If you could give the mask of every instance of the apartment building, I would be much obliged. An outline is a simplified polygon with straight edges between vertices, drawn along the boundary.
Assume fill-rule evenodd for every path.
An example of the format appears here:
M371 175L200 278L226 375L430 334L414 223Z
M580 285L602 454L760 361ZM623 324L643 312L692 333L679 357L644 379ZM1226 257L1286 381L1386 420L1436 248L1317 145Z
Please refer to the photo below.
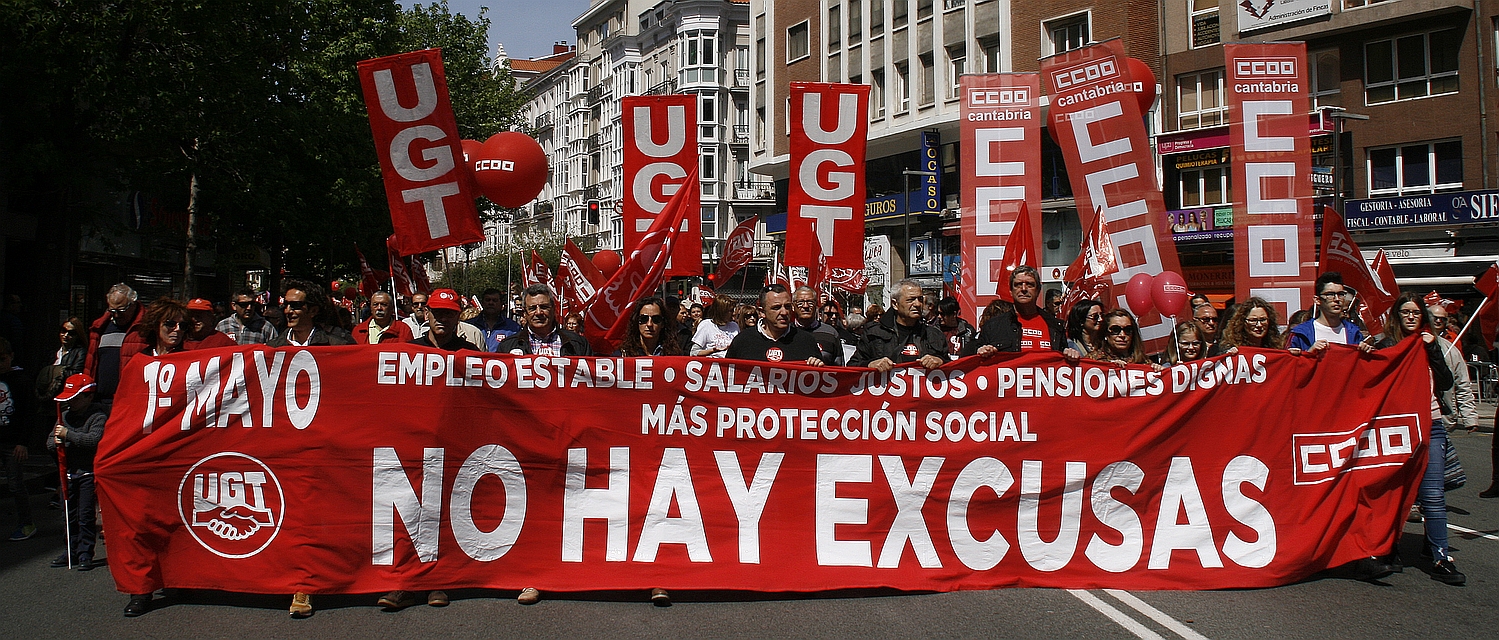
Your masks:
M1314 175L1320 206L1342 207L1355 239L1368 254L1385 248L1401 286L1461 295L1471 292L1471 277L1499 256L1499 235L1486 203L1499 200L1499 191L1494 191L1495 139L1486 115L1494 108L1495 3L1448 0L1326 0L1304 3L1307 10L1285 22L1257 3L1247 7L1228 0L1174 0L1163 5L1164 130L1157 138L1167 198L1188 283L1196 290L1231 293L1233 192L1226 106L1223 41L1307 41Z

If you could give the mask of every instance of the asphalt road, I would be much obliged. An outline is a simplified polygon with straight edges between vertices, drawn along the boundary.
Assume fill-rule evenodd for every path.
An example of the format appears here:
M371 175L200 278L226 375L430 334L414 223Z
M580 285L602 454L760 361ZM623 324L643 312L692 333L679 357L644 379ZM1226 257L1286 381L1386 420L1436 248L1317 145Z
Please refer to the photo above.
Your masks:
M1499 620L1499 500L1481 500L1476 494L1488 485L1490 434L1455 434L1454 440L1470 477L1470 485L1448 494L1454 558L1469 579L1466 587L1451 587L1430 579L1417 555L1422 540L1421 525L1408 523L1401 546L1405 572L1372 583L1327 576L1275 589L1192 592L1131 592L1018 589L930 594L854 592L803 596L673 592L674 606L657 609L646 602L645 593L598 593L552 596L535 606L518 606L510 592L452 592L453 604L443 610L420 606L389 614L374 607L375 595L313 598L318 613L306 620L292 620L285 613L289 598L198 592L162 600L145 616L129 620L120 616L127 597L115 592L106 568L84 573L48 568L48 562L62 550L60 512L47 510L45 496L34 496L43 531L29 542L0 542L0 632L7 638L95 637L258 637L316 636L329 638L530 636L615 637L655 636L944 637L953 636L1155 638L1356 638L1396 635L1457 638L1489 636ZM3 523L14 522L7 508Z

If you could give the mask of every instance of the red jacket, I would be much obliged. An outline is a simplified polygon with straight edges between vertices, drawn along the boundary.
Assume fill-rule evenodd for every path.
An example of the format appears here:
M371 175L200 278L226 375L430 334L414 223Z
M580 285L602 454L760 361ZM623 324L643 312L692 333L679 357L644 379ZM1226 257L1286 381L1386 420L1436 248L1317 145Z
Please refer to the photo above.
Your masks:
M89 330L89 343L83 372L97 379L97 360L96 355L104 328L110 322L111 314L107 311L91 324ZM127 332L121 350L121 367L125 361L127 352L131 355L138 353L144 349L146 345L139 333L139 324L144 308L138 304L135 316L129 319Z
M381 332L379 342L383 343L390 342L403 343L411 341L414 337L407 323L397 320L393 320L390 326ZM369 326L373 319L369 319L356 326L352 332L355 345L369 345Z

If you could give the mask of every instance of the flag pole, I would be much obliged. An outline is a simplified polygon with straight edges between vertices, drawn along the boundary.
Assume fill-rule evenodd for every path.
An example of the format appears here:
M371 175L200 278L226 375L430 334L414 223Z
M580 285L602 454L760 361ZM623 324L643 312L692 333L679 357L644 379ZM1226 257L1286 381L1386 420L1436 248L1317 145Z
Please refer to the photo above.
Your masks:
M68 493L68 477L66 471L66 455L63 442L54 435L61 483L59 489L62 500L65 524L65 544L68 569L73 569L73 550L71 546L71 529ZM57 424L62 426L62 403L56 403Z
M1454 343L1460 343L1463 336L1477 318L1480 312L1489 301L1489 297L1485 297L1472 311L1468 320L1453 340Z

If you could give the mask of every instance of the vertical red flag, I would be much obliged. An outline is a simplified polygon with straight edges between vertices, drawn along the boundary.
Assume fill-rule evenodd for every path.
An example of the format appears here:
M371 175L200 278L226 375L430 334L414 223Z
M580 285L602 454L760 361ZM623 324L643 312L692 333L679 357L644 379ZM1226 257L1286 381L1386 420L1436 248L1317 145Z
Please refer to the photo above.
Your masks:
M869 85L792 82L790 86L790 175L784 261L786 265L810 267L815 264L817 245L812 241L814 234L827 253L829 267L863 268L865 181L864 169L868 124Z
M359 261L361 274L361 283L359 289L360 294L368 297L379 290L380 278L378 274L371 268L362 252L356 244L355 249Z
M997 298L1009 299L1008 272L1001 273L992 266L1008 257L1006 246L1022 210L1029 212L1028 226L1033 231L1032 247L1040 246L1041 178L1041 140L1040 75L1033 73L966 75L960 77L960 117L962 162L961 273L958 297L964 317L977 319L981 310Z
M1022 201L1014 225L1008 236L1001 259L997 266L991 262L991 272L986 276L999 285L999 298L1013 303L1009 285L1010 276L1017 267L1024 266L1039 267L1039 259L1027 204Z
M1089 278L1111 275L1119 270L1116 253L1109 237L1101 210L1095 211L1093 223L1089 227L1085 235L1080 253L1063 275L1064 282L1070 285Z
M1041 77L1052 99L1047 124L1063 153L1078 211L1102 210L1111 242L1117 252L1119 271L1110 277L1109 307L1123 307L1124 285L1137 274L1157 275L1164 271L1181 271L1166 214L1163 197L1155 181L1155 168L1147 133L1135 96L1121 40L1113 39L1042 60ZM1162 350L1172 327L1154 310L1138 319L1141 331L1149 350Z
M565 313L573 311L582 311L592 299L598 288L605 283L602 274L572 241L568 238L561 253L557 277L558 296Z
M424 264L413 256L409 258L410 273L412 277L412 281L417 293L429 294L433 289Z
M390 273L394 282L395 293L408 296L415 294L415 289L408 272L405 260L398 252L395 247L395 236L391 235L386 241L388 262Z
M1347 230L1342 215L1327 207L1324 211L1318 273L1337 272L1341 275L1346 286L1354 290L1358 295L1360 316L1369 332L1376 333L1382 329L1386 313L1392 306L1399 292L1391 272L1387 281L1383 282L1364 260L1361 251ZM1386 261L1384 270L1390 270Z
M460 165L463 154L445 79L440 49L430 49L362 61L357 64L400 255L408 255L484 240L482 228L474 202L475 194Z
M526 286L530 286L534 284L542 284L553 285L554 281L549 267L538 253L534 249L528 262L523 268L523 278Z
M725 243L723 253L714 276L714 282L719 284L726 283L731 276L750 262L753 257L755 229L758 222L758 217L751 217L740 224L730 233Z
M1478 320L1484 347L1491 350L1499 336L1499 263L1491 264L1475 281L1474 286L1486 296L1477 312Z
M689 183L684 179L696 167L699 157L697 141L698 106L696 95L666 95L662 96L630 96L622 99L623 127L623 247L636 247L647 232L655 217L661 214L669 199L687 184L700 189L695 182ZM685 215L668 267L667 275L702 276L701 214Z
M667 260L671 257L674 245L680 234L682 220L688 216L699 215L701 208L701 189L679 189L654 220L639 244L633 249L625 262L600 289L584 314L584 330L595 352L603 355L615 352L623 338L627 322L631 321L629 310L636 299L657 289L665 278ZM693 184L697 181L698 171L694 166L688 174L686 184Z
M1283 317L1310 306L1316 271L1313 253L1312 186L1310 169L1309 100L1307 91L1306 48L1303 42L1224 44L1228 78L1227 82L1234 192L1235 293L1239 301L1258 296L1276 306ZM1362 256L1355 256L1366 273Z

